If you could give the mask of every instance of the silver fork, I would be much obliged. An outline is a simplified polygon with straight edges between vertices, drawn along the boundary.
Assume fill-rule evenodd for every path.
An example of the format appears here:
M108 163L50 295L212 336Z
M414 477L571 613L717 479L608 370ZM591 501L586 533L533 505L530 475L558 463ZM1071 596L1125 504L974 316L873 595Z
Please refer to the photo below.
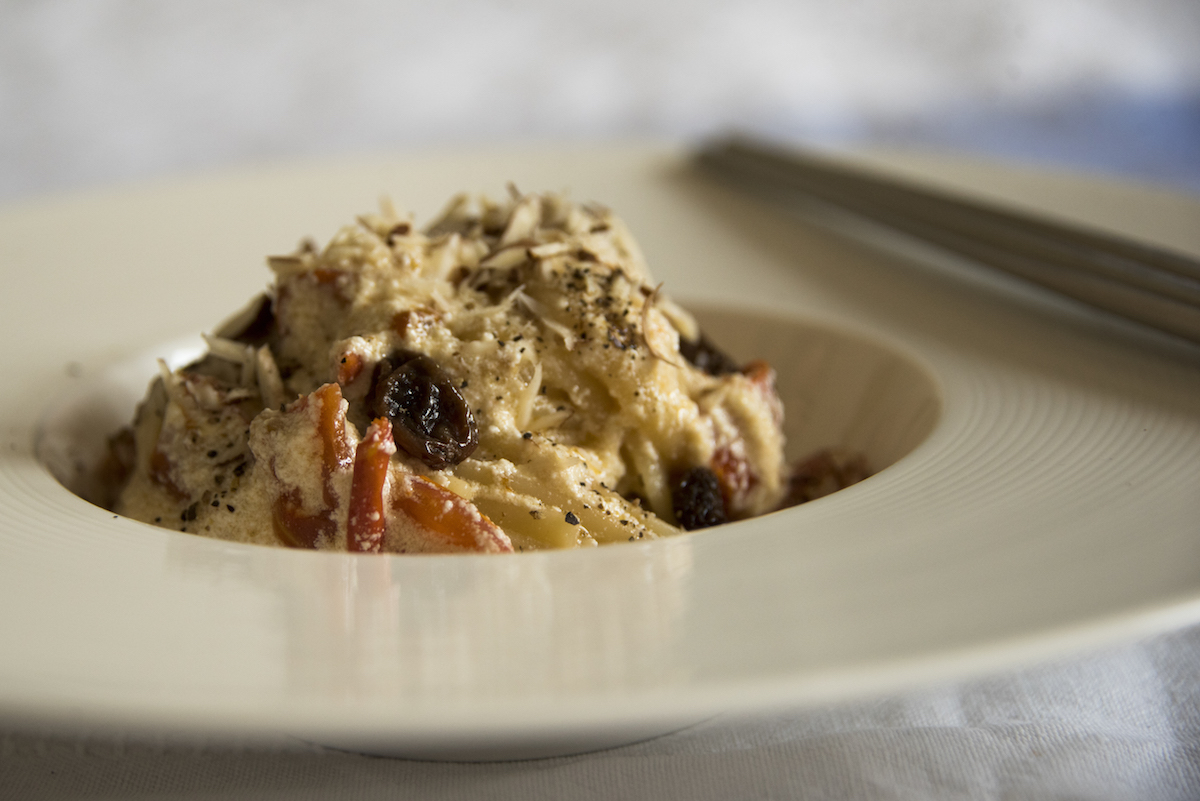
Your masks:
M803 152L736 137L705 143L694 156L697 164L714 175L772 201L785 203L816 199L1040 285L1087 304L1200 344L1200 261L1156 247L1104 233L1052 221L847 166Z

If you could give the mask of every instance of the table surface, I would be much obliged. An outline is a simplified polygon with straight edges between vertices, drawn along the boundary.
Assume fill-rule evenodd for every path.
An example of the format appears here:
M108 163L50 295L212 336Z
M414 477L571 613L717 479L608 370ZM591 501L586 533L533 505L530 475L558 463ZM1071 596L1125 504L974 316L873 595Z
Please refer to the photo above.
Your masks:
M343 753L300 742L217 742L169 736L127 737L101 732L10 732L0 737L0 798L312 799L441 798L595 798L726 799L730 798L977 799L1005 798L1190 799L1200 796L1200 627L1089 655L996 677L826 708L774 713L752 720L720 718L654 740L594 754L524 762L464 764L405 761Z

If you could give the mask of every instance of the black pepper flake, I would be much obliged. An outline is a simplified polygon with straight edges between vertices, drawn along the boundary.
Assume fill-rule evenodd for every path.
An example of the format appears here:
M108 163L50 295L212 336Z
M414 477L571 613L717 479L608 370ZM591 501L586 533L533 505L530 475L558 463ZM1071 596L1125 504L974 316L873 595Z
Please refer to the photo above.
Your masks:
M217 456L218 452L217 450L209 450L207 453L208 458L214 458Z
M522 433L522 438L526 440L531 440L533 435L532 436L532 432L527 432Z
M720 376L738 372L739 366L733 359L720 350L702 334L695 340L688 340L681 337L679 345L680 354L694 367L712 376Z
M565 515L565 522L571 525L578 525L580 521L578 517L572 512L568 511Z
M232 513L236 511L234 506L227 504L226 507L228 511Z
M468 386L468 382L465 378L460 384L460 388L467 388Z
M161 523L162 521L162 517L156 517L154 521L156 523Z
M212 507L219 507L221 503L217 500L213 500L211 504Z

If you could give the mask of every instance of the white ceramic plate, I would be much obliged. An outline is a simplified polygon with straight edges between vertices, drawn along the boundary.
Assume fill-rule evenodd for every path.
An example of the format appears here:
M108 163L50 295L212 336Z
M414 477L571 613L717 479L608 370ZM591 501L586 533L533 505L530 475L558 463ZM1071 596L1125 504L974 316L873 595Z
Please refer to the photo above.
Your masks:
M452 758L499 758L580 751L661 733L720 712L812 703L1007 666L1200 618L1200 351L915 248L890 253L778 216L691 176L671 150L637 147L547 150L457 152L235 174L25 204L0 213L0 263L5 271L0 520L0 715L10 722L273 736L288 735L374 752ZM462 187L499 193L510 178L526 189L561 189L609 204L629 221L668 292L704 307L706 326L740 357L767 356L781 371L794 453L829 443L865 450L882 471L855 487L791 511L666 541L577 552L488 557L390 557L335 555L233 545L161 530L108 514L63 489L34 453L62 457L64 440L86 448L129 413L158 356L178 356L178 339L211 328L267 282L263 254L290 250L303 235L326 237L385 192L424 217ZM889 166L1200 253L1200 203L1150 190L932 158L874 157Z

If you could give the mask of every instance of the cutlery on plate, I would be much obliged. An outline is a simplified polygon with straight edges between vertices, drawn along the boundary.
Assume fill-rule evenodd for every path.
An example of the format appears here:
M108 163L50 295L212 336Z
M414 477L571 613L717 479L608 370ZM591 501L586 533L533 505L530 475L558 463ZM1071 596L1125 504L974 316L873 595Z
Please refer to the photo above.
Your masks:
M735 136L706 143L696 153L695 162L706 171L776 203L795 206L820 201L1037 284L1084 303L1200 344L1200 261L1147 244L1005 208L844 164L804 152Z

